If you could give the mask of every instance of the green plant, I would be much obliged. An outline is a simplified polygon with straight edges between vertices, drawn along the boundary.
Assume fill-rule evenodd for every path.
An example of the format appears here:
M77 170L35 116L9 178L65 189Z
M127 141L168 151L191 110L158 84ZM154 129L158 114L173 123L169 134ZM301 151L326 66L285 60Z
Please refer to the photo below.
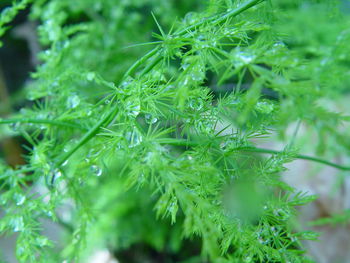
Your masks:
M346 171L350 168L321 158L299 155L295 142L298 136L298 124L293 136L287 137L286 129L291 123L300 122L316 128L320 137L328 141L320 139L317 153L349 153L348 137L337 128L350 118L328 109L319 104L320 98L335 100L347 91L349 52L347 44L349 19L347 15L336 14L337 6L333 7L333 24L329 23L329 6L315 1L302 1L308 4L304 12L315 10L328 18L323 21L333 31L325 38L315 29L311 38L298 29L298 23L307 23L307 16L298 15L301 4L286 0L277 2L260 0L234 1L177 1L145 0L123 1L61 0L38 1L31 3L31 18L39 21L38 34L43 50L38 56L42 62L31 76L31 82L26 85L27 106L0 122L12 126L1 126L2 136L21 135L25 139L28 150L25 166L10 167L3 161L0 166L1 204L5 215L0 221L0 232L18 234L16 253L19 262L77 262L86 258L93 249L106 247L117 253L139 244L145 244L155 250L169 253L168 262L236 262L310 262L304 255L302 240L316 239L318 234L300 229L294 222L296 207L315 200L315 196L300 192L285 183L280 177L285 164L299 158L322 163ZM66 230L61 254L56 254L57 246L41 233L43 218L57 222ZM282 152L256 147L262 137L278 137L288 142ZM0 17L1 28L31 1L18 1ZM267 158L262 158L261 153L272 154ZM68 218L62 218L62 211L69 214ZM286 18L293 19L293 23L286 23ZM179 255L175 260L169 255Z

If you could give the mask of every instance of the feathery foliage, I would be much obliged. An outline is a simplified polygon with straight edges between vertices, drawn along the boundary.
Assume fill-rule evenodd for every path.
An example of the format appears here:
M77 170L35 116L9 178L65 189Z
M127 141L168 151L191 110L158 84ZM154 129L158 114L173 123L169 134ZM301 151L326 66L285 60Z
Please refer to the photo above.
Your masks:
M290 124L300 122L315 128L319 136L317 154L350 153L349 138L340 128L350 118L322 106L322 99L337 99L347 92L349 77L349 16L341 13L337 3L332 5L319 1L212 0L208 1L116 0L37 0L30 5L31 19L38 21L38 36L42 49L38 56L41 62L25 87L26 99L25 107L0 121L1 137L20 135L27 141L26 165L11 168L3 160L0 165L1 194L0 201L4 215L0 221L0 231L7 234L18 233L16 255L19 262L83 262L96 248L107 248L116 254L140 244L168 253L170 262L312 262L305 255L301 240L315 240L318 234L301 229L295 223L296 207L312 202L316 197L299 191L288 185L281 179L285 164L299 158L320 162L346 171L350 168L314 157L300 155L294 143L298 136L297 131L289 139L286 131ZM5 33L6 26L18 12L32 1L16 1L2 15L0 21L0 35ZM63 227L62 242L55 242L43 234L43 220L56 222ZM287 140L284 150L278 151L256 148L262 138ZM175 260L169 255L180 255Z

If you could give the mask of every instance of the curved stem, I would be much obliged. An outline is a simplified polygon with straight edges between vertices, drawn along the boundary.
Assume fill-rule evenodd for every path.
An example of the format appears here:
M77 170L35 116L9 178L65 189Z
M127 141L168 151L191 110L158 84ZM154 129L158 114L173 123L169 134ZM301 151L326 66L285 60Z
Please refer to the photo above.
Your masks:
M157 46L157 47L148 52L148 53L141 58L132 65L124 75L122 79L124 79L129 76L132 76L135 72L137 68L150 58L154 56L159 50L160 52L161 47L159 46Z
M166 144L175 146L194 147L198 146L203 145L203 142L188 141L183 139L163 138L159 138L161 139L157 139L157 142L161 144ZM346 171L350 171L350 167L337 164L323 159L311 156L299 154L294 157L297 159L301 159L315 162L332 167L336 168L337 169ZM237 148L236 150L240 151L244 151L258 153L274 154L278 154L283 153L283 151L273 150L264 148L252 147L245 147L243 148Z
M311 161L323 164L324 165L330 166L340 170L349 171L350 171L350 167L340 165L326 160L311 156L299 154L294 157L297 159L302 159ZM279 154L283 152L281 151L273 150L269 149L252 147L250 148L246 147L248 148L242 148L242 150L246 151L259 153L274 154Z
M56 163L57 167L61 165L73 154L83 145L87 142L93 137L94 137L102 126L107 126L109 123L114 117L117 111L119 105L117 103L108 113L108 114L93 126L80 140L74 147L60 158Z
M238 7L230 11L223 15L221 14L210 17L194 24L179 31L176 35L182 35L206 23L210 23L217 24L222 22L229 18L236 16L240 14L250 8L265 1L266 0L251 0L244 3Z
M0 125L3 124L12 124L21 123L40 124L47 124L55 126L59 126L73 128L82 130L86 130L87 129L82 127L82 126L72 123L62 121L54 120L36 119L32 119L28 118L28 119L19 118L17 119L0 119Z

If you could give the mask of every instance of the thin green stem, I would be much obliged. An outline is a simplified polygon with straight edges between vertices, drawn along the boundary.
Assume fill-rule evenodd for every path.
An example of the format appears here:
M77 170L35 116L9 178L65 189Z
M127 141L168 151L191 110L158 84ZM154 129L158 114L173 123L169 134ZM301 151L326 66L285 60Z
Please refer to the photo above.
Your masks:
M176 35L181 35L185 34L190 31L195 29L200 26L206 23L218 24L230 18L238 15L250 8L265 1L266 0L251 0L244 3L235 9L232 10L223 15L221 14L210 17L194 24L179 31Z
M340 170L349 171L350 171L350 167L340 165L326 160L311 156L304 155L300 154L299 154L294 157L297 159L302 159L311 161L323 164L324 165L330 166ZM252 147L250 148L246 147L248 148L243 148L240 150L246 151L259 153L274 154L279 154L283 152L281 151L274 150L262 148L258 148Z
M0 121L0 125L5 124L27 123L32 124L46 124L50 125L57 126L72 128L82 130L86 130L86 128L76 124L62 121L54 120L41 119L19 118L15 118L13 119L1 119Z
M159 52L161 48L162 47L158 46L156 47L150 51L145 55L133 64L124 75L122 79L124 79L129 76L132 76L140 65L144 64L145 62L146 61L152 57L158 52Z
M193 147L203 145L203 142L188 141L183 139L163 138L159 139L157 139L157 142L161 144L165 144L175 146ZM330 166L340 170L349 171L350 171L350 167L337 164L323 159L311 156L299 154L294 157L297 159L301 159L315 162L320 163L324 165ZM254 147L246 147L242 148L239 148L236 150L240 151L244 151L257 153L276 154L281 154L283 151L274 150L262 148Z
M93 137L98 133L99 129L103 126L107 126L114 117L118 109L119 105L117 103L108 113L108 114L93 126L80 140L74 147L60 158L56 163L57 167L61 165L73 154L83 145L86 143Z

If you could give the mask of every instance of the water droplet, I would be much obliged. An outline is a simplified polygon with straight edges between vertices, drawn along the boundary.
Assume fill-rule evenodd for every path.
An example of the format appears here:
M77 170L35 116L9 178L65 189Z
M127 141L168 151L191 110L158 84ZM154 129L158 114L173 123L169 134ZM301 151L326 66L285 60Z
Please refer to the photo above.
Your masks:
M135 129L131 132L127 132L125 137L129 144L128 148L129 147L130 148L134 147L138 145L142 142L143 138L141 134Z
M204 81L202 80L206 77L205 76L204 72L199 70L200 71L195 71L190 74L190 75L192 79L192 80L197 81Z
M62 176L62 172L57 168L56 168L52 170L51 170L48 176L48 180L50 180L50 183L53 184Z
M244 261L247 262L251 262L252 261L252 257L248 256L247 256Z
M11 219L9 223L12 228L14 232L19 232L24 230L24 224L23 217L21 216L17 216L19 217L15 217Z
M181 67L184 71L191 65L187 63L186 63L182 63L181 66Z
M133 81L133 78L129 77L127 79L121 83L121 88L125 88L129 86Z
M283 41L280 41L276 42L273 46L276 48L285 48L286 46L284 42Z
M190 12L186 14L184 18L184 23L188 25L191 25L196 23L197 21L198 23L198 14L194 12Z
M106 105L110 104L111 101L108 99L106 99L105 102Z
M216 41L212 39L209 40L208 37L202 34L201 34L197 37L196 41L196 45L195 45L197 49L202 49L209 48L211 46L215 46L216 45ZM215 45L214 44L215 42Z
M200 110L203 108L203 101L200 99L191 99L189 103L189 106L191 109L199 111Z
M259 112L264 114L268 114L272 112L274 109L274 104L271 103L267 101L260 101L255 105L255 109Z
M92 165L90 168L90 171L97 176L101 176L103 172L101 168L96 165Z
M75 94L71 96L67 99L67 107L71 109L73 109L77 107L80 103L80 99L78 95Z
M290 216L289 212L282 209L276 209L275 211L274 209L274 214L275 216L280 218L282 220L287 220Z
M128 111L128 115L134 117L138 116L140 113L141 108L140 103L139 101L132 102L130 101L128 102L127 102L126 106Z
M23 204L25 202L26 198L23 194L16 193L15 195L14 193L14 198L17 206L19 206Z
M234 63L236 68L237 68L248 65L248 64L252 63L255 58L255 56L252 52L248 50L244 51L242 51L238 49L238 50L235 51L234 56Z
M252 62L254 58L255 57L251 55L246 53L240 52L238 56L238 57L244 64L248 64Z
M37 243L39 247L43 247L48 246L50 242L49 241L46 237L42 236L36 238L36 243Z
M150 114L146 114L145 116L145 120L147 124L153 124L157 122L159 120L155 117L154 117Z
M10 125L11 129L15 132L18 132L20 130L21 124L18 122L14 122L16 123L11 123Z
M62 166L66 166L68 164L69 160L67 159L62 165Z
M89 72L88 74L87 72L86 79L89 81L93 81L95 79L96 75L94 72Z

